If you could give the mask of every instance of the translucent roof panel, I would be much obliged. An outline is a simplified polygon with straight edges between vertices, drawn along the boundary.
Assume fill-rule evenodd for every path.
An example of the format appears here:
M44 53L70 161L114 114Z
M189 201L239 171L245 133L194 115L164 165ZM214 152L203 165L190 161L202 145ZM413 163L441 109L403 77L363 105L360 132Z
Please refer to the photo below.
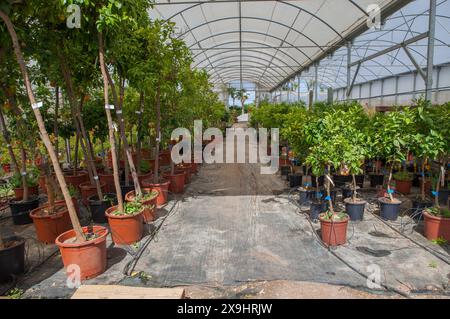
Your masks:
M181 0L155 0L155 6L149 13L151 18L175 21L178 36L186 41L195 58L194 67L206 69L210 73L212 81L218 85L226 85L237 80L252 82L265 89L272 89L293 75L305 66L312 63L321 57L331 48L340 47L346 40L354 37L355 32L361 32L367 29L368 5L378 5L383 14L397 9L412 1L404 0L287 0L283 1L255 0L219 0L215 1Z
M379 30L369 30L354 39L351 50L351 61L355 62L409 40L418 37L422 39L407 44L407 48L420 67L425 69L427 62L427 36L420 37L427 34L429 26L429 0L416 0L396 12L387 18L383 27ZM405 73L416 71L416 68L404 49L401 47L362 63L359 71L355 79L356 84ZM450 62L450 0L437 0L434 58L434 65L441 65ZM345 87L347 79L347 47L342 47L336 51L332 57L324 59L320 62L318 74L320 83L333 88ZM314 77L314 73L312 69L302 74L305 79ZM357 67L351 68L351 75L353 79Z

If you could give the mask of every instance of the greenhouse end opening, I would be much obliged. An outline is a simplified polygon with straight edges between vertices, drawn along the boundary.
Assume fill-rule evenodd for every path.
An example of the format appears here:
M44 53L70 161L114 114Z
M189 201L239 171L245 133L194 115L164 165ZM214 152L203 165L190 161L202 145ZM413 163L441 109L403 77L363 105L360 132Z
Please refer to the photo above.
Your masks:
M203 133L203 122L197 119L194 123L194 137L187 128L178 128L173 131L171 135L171 140L177 144L171 146L171 157L174 164L191 163L191 161L198 164L203 163L211 164L216 163L253 163L270 164L267 166L261 166L260 170L261 174L275 174L279 168L279 157L278 153L272 153L271 150L279 149L279 128L274 128L270 129L270 141L268 138L268 130L264 128L230 128L225 129L225 139L222 132L219 128L208 128ZM191 149L194 153L193 157Z

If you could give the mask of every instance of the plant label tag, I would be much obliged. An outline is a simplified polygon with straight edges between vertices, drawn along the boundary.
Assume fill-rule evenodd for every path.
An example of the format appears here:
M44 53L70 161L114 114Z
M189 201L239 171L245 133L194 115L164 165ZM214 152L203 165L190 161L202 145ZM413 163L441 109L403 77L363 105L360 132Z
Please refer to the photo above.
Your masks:
M38 102L33 104L32 105L32 109L38 109L42 107L43 106L43 102Z
M115 108L114 105L110 104L108 105L107 103L105 106L105 109L112 110L116 109Z
M99 180L99 177L97 176L92 177L95 179L93 180Z
M117 109L116 114L122 114L122 110L118 110Z
M141 111L135 111L136 114L139 115L141 114Z
M23 172L21 172L22 177L23 176L26 176L27 174L27 172L25 171Z
M333 186L335 186L334 182L333 181L329 175L327 174L325 175L326 177Z

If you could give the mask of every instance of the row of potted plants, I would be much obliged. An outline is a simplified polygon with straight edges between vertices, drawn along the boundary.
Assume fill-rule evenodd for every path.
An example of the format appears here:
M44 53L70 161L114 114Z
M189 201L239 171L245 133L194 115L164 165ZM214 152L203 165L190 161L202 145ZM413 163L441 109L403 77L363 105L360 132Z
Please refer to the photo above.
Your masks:
M109 232L106 227L97 225L82 227L77 214L77 201L72 198L76 191L98 221L106 219L110 224L113 240L121 244L140 240L143 221L151 221L155 216L155 210L166 202L168 191L182 192L196 166L190 165L173 166L167 172L161 168L170 165L170 132L177 127L193 128L194 119L202 118L205 126L220 127L226 109L213 91L206 72L191 69L192 56L183 41L175 36L174 25L168 22L148 19L149 2L140 0L113 6L111 1L101 1L93 5L91 1L76 1L83 13L83 32L65 27L67 10L65 2L34 0L25 2L12 2L0 7L1 38L0 71L0 106L8 118L1 123L11 166L15 170L14 185L22 181L23 195L20 203L24 205L31 199L36 200L31 194L39 183L42 192L47 194L48 203L40 207L34 206L21 210L26 218L31 210L39 238L45 242L51 242L54 236L70 227L54 240L60 249L64 265L77 264L81 269L81 279L91 278L106 270L106 238ZM18 240L3 239L0 232L0 255L14 247L22 247ZM41 170L41 178L29 174L27 154ZM12 139L20 142L18 146L20 158L15 160ZM69 166L64 171L60 162L63 156ZM51 225L45 223L49 220L59 221ZM32 60L33 72L28 72ZM47 7L52 10L34 10Z
M295 105L287 109L284 114L271 113L271 117L265 125L279 124L284 142L293 150L298 161L305 164L304 174L311 172L312 182L301 189L299 197L311 200L311 216L320 220L322 229L333 226L332 238L328 238L329 232L325 229L322 234L324 242L331 245L342 244L345 240L344 227L349 219L362 219L366 202L358 198L358 183L361 188L365 172L363 165L368 161L372 161L371 181L371 185L384 185L385 189L378 200L380 207L380 217L389 220L397 220L402 202L397 198L396 193L409 194L412 176L404 164L413 154L420 165L420 195L417 199L422 208L433 206L434 217L441 218L439 229L444 229L446 224L446 207L439 208L443 204L448 207L448 191L444 190L446 171L450 150L448 122L450 115L450 104L434 106L423 100L418 100L414 108L398 108L386 113L372 113L356 103L349 104L317 105L311 110ZM346 184L351 184L350 190L344 186L345 212L336 212L333 202L337 190L332 187L341 187ZM429 224L430 216L429 210L424 212L425 224ZM385 163L386 176L381 173L381 162ZM435 239L428 230L424 232L428 239ZM281 165L291 164L287 155ZM439 233L448 239L447 230ZM264 115L265 111L256 109L253 114L260 112ZM281 167L282 173L286 174L286 169ZM428 200L428 195L434 197L432 201ZM434 175L434 179L429 178L430 173Z

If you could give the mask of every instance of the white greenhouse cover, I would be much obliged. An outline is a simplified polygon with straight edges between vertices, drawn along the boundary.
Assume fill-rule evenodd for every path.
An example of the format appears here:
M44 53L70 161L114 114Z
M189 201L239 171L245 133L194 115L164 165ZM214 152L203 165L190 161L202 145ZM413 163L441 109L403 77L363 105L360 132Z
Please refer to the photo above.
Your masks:
M235 81L256 83L261 89L272 90L296 75L300 71L320 60L327 66L320 71L321 82L332 87L339 87L346 83L346 41L355 39L354 43L357 47L352 52L352 59L357 59L373 53L379 48L390 46L422 32L413 30L418 24L426 29L427 21L428 0L287 0L283 1L261 0L219 0L215 1L195 0L155 0L155 7L149 12L150 18L175 21L178 36L186 41L195 58L194 67L205 69L210 73L212 81L218 86L226 86ZM381 57L380 61L370 62L375 68L371 69L362 64L361 73L357 81L363 81L396 72L395 68L390 68ZM382 12L383 19L394 14L397 18L387 21L382 30L371 32L367 26L369 5L378 5ZM398 62L405 69L399 71L412 70L411 64L407 57L391 52L389 61ZM438 0L439 4L448 8L448 0ZM424 50L413 50L414 54L423 57ZM398 16L401 8L410 8L405 13ZM421 40L420 45L426 44L426 40ZM395 59L404 59L403 64ZM448 19L443 23L448 25Z

